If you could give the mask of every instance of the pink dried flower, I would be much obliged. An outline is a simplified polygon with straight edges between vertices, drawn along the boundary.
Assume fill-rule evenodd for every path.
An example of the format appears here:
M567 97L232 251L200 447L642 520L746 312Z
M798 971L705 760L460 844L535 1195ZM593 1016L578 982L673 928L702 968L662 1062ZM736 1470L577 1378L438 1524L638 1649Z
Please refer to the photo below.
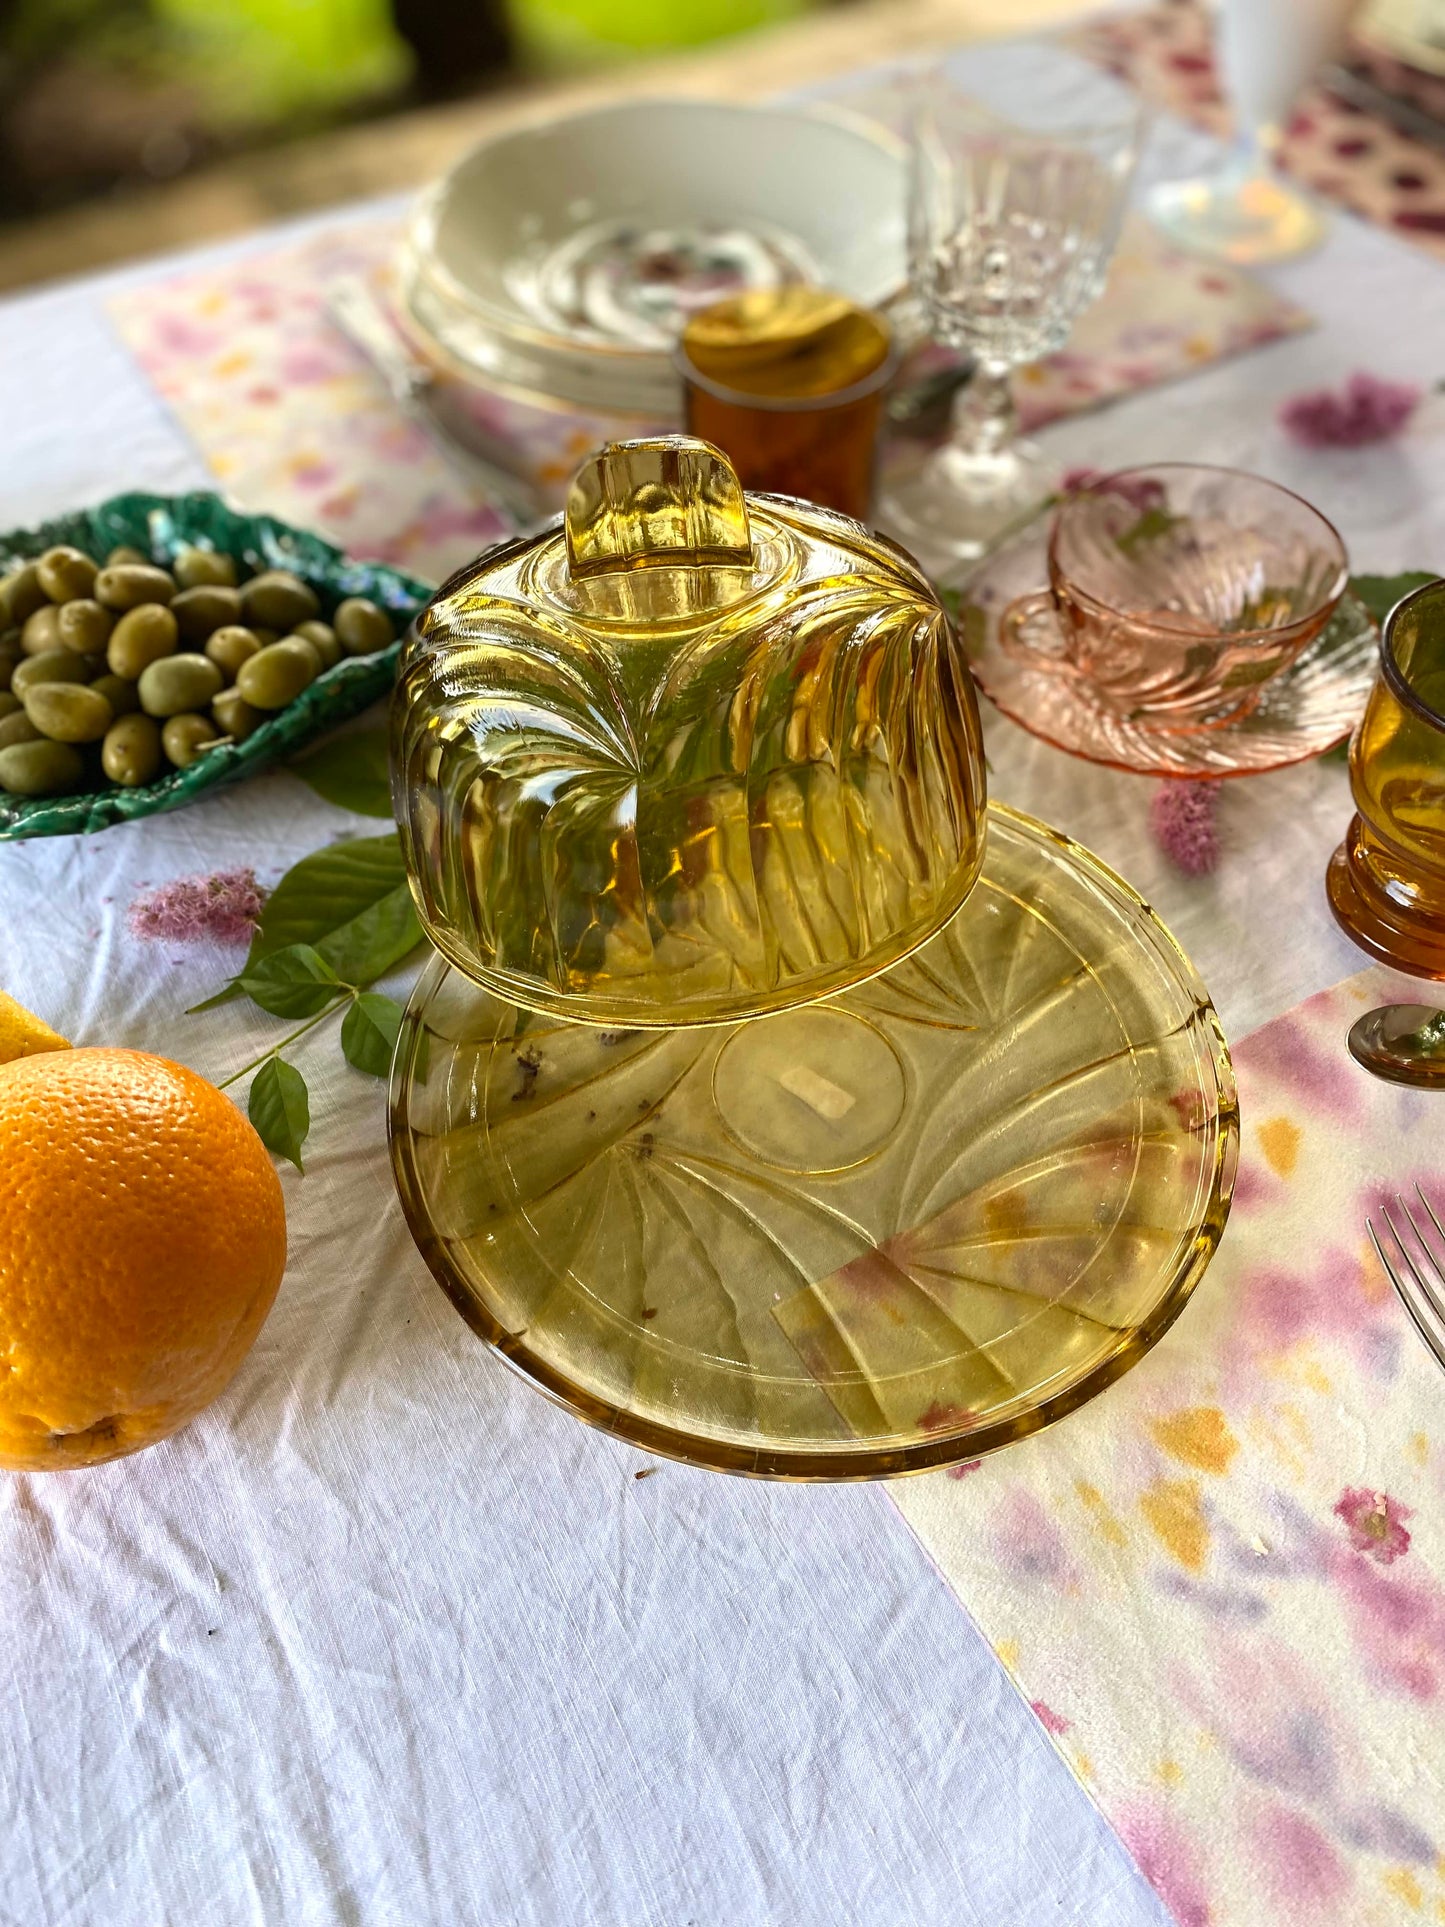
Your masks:
M1081 466L1067 470L1060 485L1061 493L1068 494L1104 487L1103 491L1121 498L1141 513L1164 506L1166 499L1164 486L1158 479L1141 476L1113 475L1089 466Z
M133 936L149 941L210 942L237 945L249 942L262 911L266 894L260 887L253 869L243 869L177 879L138 896L129 907L128 922Z
M1403 1523L1413 1511L1384 1493L1363 1488L1347 1488L1332 1511L1347 1524L1351 1543L1356 1549L1381 1564L1390 1564L1407 1550L1412 1536Z
M1197 877L1213 872L1219 860L1219 842L1216 818L1218 783L1192 780L1165 781L1150 802L1150 826L1160 848L1184 874Z
M1298 442L1310 448L1355 447L1390 438L1402 431L1417 407L1422 394L1418 386L1387 381L1363 372L1356 372L1341 391L1319 390L1301 394L1286 401L1279 410L1280 425Z

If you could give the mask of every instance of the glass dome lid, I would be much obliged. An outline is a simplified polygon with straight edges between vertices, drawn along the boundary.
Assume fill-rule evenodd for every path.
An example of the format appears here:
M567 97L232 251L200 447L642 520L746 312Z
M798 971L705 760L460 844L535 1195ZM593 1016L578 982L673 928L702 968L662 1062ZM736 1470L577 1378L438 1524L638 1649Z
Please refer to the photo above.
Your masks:
M607 445L578 470L561 523L490 550L447 582L417 620L403 654L393 711L392 784L408 871L421 918L437 949L469 978L524 1006L595 1024L630 1028L718 1022L785 1009L858 983L915 950L954 914L977 878L983 854L985 786L976 700L951 624L926 579L902 552L850 519L788 498L745 495L724 455L707 443L676 435Z

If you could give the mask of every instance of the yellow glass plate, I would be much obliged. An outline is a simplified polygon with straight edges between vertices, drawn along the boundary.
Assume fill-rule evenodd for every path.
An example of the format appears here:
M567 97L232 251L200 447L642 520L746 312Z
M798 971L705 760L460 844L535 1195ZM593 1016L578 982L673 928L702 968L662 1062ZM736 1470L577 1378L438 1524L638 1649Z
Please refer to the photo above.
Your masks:
M578 1415L659 1454L741 1473L811 1479L881 1477L969 1459L1037 1430L1103 1390L1167 1331L1209 1262L1227 1218L1239 1137L1231 1060L1212 1006L1192 967L1145 902L1090 853L1030 817L991 805L983 876L956 918L910 958L836 998L730 1026L618 1032L559 1022L498 1000L436 958L412 996L392 1075L391 1138L395 1174L410 1228L434 1273L470 1325L533 1382Z

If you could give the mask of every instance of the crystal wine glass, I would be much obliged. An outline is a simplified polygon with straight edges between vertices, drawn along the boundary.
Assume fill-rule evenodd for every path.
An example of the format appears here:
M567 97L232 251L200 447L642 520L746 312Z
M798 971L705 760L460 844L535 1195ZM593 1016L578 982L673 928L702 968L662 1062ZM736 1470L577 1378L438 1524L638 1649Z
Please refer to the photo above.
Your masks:
M1280 181L1272 165L1291 106L1312 75L1337 49L1357 0L1219 0L1217 43L1219 73L1236 115L1236 146L1223 168L1212 177L1162 183L1149 197L1149 212L1171 237L1192 248L1247 265L1285 259L1317 246L1325 234L1325 218L1315 203Z
M955 401L951 440L883 491L879 522L931 569L981 555L1004 530L1044 501L1059 478L1039 448L1018 439L1009 372L1059 348L1078 314L1099 295L1117 238L1139 144L1142 114L1132 105L1104 120L1072 125L1055 118L1039 129L999 121L938 78L923 86L915 103L910 140L909 245L911 281L934 337L972 354L976 370Z

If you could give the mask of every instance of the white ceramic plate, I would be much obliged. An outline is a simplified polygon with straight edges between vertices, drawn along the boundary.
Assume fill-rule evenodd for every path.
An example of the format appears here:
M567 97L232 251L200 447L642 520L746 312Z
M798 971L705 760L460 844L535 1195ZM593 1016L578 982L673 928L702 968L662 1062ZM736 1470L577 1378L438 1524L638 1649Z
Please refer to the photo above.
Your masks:
M870 306L884 306L904 285L904 156L887 131L844 114L699 101L633 101L510 132L473 149L421 202L411 226L402 275L414 320L481 375L534 386L579 405L642 408L677 405L670 349L689 312L731 291L800 278L830 286Z
M659 421L681 421L681 383L667 356L592 357L584 351L558 350L506 333L446 294L421 272L409 250L403 250L396 287L400 319L414 346L453 379L508 393L535 405Z

